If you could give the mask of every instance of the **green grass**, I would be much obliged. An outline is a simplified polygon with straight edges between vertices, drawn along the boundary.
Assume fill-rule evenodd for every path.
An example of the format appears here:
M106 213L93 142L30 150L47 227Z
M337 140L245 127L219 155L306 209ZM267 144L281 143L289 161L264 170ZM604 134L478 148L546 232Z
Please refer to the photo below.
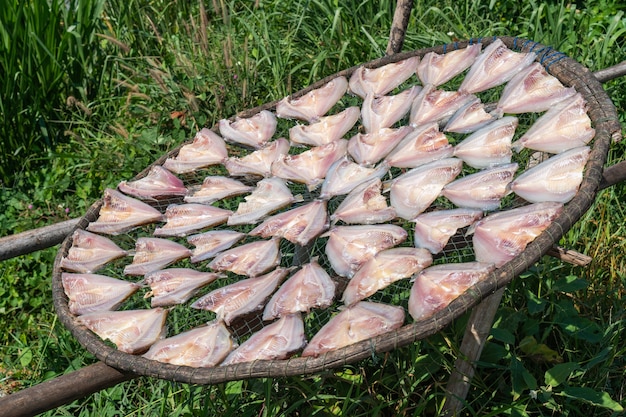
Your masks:
M202 127L251 107L277 99L337 71L383 55L395 2L308 0L241 2L215 0L208 2L113 0L71 3L70 10L55 2L12 2L0 11L1 148L0 236L78 216L109 187L130 178ZM465 415L531 415L610 416L626 405L625 316L624 302L626 234L623 203L626 199L624 183L601 192L591 210L562 238L562 245L594 257L589 267L573 267L545 257L507 289L467 399ZM145 378L129 381L61 407L45 415L99 416L318 415L437 415L445 396L445 386L456 358L467 317L462 317L436 336L347 367L313 376L240 381L203 387ZM453 1L416 1L403 49L416 49L464 38L497 35L528 37L561 50L594 71L626 59L626 9L618 0L570 4L565 2ZM50 279L56 248L0 262L0 366L0 389L18 390L95 362L93 356L85 351L57 321L51 304ZM626 122L626 78L605 84L624 126ZM615 144L609 154L609 165L623 160L625 144Z

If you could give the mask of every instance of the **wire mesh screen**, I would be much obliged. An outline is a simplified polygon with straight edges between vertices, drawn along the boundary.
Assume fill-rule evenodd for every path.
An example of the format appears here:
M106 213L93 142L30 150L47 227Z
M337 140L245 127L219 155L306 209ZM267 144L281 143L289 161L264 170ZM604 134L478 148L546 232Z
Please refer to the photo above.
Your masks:
M60 250L55 265L53 287L55 306L62 321L87 349L110 366L144 375L195 383L211 383L251 377L306 374L352 362L367 357L373 352L386 351L422 338L439 330L453 319L525 270L550 248L584 212L594 198L611 135L616 131L617 120L612 104L599 85L582 66L548 47L516 38L500 38L513 51L536 52L536 60L567 87L573 86L584 97L593 126L596 132L591 156L584 172L584 179L576 196L565 206L565 210L542 234L514 259L487 275L485 279L471 288L443 309L424 319L414 320L407 314L403 327L358 343L339 348L319 356L303 358L297 352L287 359L253 361L210 368L194 368L163 363L118 351L113 343L104 341L76 321L76 315L69 312L67 295L62 286L61 277L64 270L60 263L72 246L71 237L66 240ZM280 266L294 270L315 259L331 277L337 288L332 306L325 308L314 308L304 314L305 337L308 341L342 309L341 295L350 279L335 272L326 252L328 235L322 234L303 246L280 239ZM189 301L169 307L166 324L168 337L198 327L219 317L215 312L190 308L192 303L204 295L245 278L231 272L221 272L221 277L200 288ZM124 268L132 262L137 239L153 236L156 228L164 226L162 221L137 227L120 235L106 236L129 254L108 263L96 273L140 283L142 277L125 276ZM432 265L463 263L476 260L469 226L462 226L452 235L443 249L432 256ZM407 312L413 282L410 276L393 283L369 296L368 301L402 307ZM263 307L232 319L227 328L240 345L271 322L262 320ZM491 38L464 42L400 54L365 64L370 69L433 51L442 55L480 42L485 47L497 39ZM207 176L229 176L229 171L220 163L191 172L178 175L191 195L199 189ZM322 186L312 187L289 180L288 186L296 201L272 214L302 206L319 198ZM229 225L225 223L195 231L191 235L210 230L232 230L246 234L236 246L263 239L248 234L261 221L251 224ZM145 285L119 306L119 310L151 309L149 288ZM512 161L519 165L518 174L549 155L524 148L512 154ZM415 247L415 222L397 217L384 223L402 227L407 237L397 247ZM504 88L504 84L476 93L487 111L494 110ZM543 113L524 112L516 115L519 122L512 141L518 140ZM345 93L327 114L336 114L349 107L363 105L363 98ZM303 122L279 117L272 139L289 138L289 129ZM143 200L163 213L170 205L184 203L183 196ZM169 266L210 272L209 259L194 263L187 257ZM246 194L220 199L213 206L234 211L245 201ZM511 193L502 198L498 211L503 211L529 204L525 200ZM384 190L410 169L391 167L381 178ZM299 97L324 85L330 80L340 76L350 77L356 66L329 77L291 96ZM440 195L427 207L426 212L456 208L454 203ZM466 70L437 88L456 92L467 74ZM239 157L250 154L254 149L232 143L227 144L228 155ZM82 219L79 229L84 229L98 218L101 200ZM328 213L333 214L347 196L343 194L326 199ZM396 87L391 94L395 94L422 83L414 74L409 80ZM264 110L275 111L277 101L239 114L243 119ZM472 133L446 133L449 143L455 147ZM347 139L364 132L363 123L357 122L343 137ZM254 176L236 177L244 184L254 187L262 177ZM292 144L288 153L295 155L309 150L309 146ZM464 163L458 179L480 171ZM194 250L186 235L168 239ZM396 128L410 124L408 113L392 126ZM161 166L167 157L176 157L179 148L154 163ZM386 189L382 194L388 206L392 204ZM149 174L149 167L135 178L142 178Z

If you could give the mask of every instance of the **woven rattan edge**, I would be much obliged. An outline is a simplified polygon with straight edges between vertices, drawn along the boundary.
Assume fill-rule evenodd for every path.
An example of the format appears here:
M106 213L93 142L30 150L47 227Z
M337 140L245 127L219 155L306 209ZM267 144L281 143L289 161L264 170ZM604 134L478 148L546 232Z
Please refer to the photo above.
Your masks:
M460 296L447 307L427 319L414 322L380 336L339 349L316 358L295 357L287 360L262 361L210 368L194 368L161 363L121 352L108 345L84 327L76 324L74 315L70 313L61 280L60 259L65 256L71 245L71 235L63 242L55 260L52 287L55 308L61 321L85 348L106 364L119 370L141 375L194 384L211 384L235 380L262 377L283 377L311 374L338 367L364 359L374 354L389 351L427 337L437 332L483 299L508 283L535 262L568 231L588 209L595 199L611 139L620 129L615 107L596 78L583 66L560 52L532 41L511 37L472 39L420 50L401 53L375 60L361 65L372 68L418 55L422 56L429 52L444 53L476 43L488 44L500 38L512 50L537 53L536 61L541 63L553 75L566 85L575 87L587 102L589 115L592 120L596 133L591 154L579 192L566 206L562 214L516 258L490 274L487 278ZM298 97L325 84L332 79L341 76L349 77L359 65L324 78L291 96ZM77 227L84 228L97 217L102 201L97 201L87 212ZM278 101L274 101L238 114L239 117L248 117L262 110L274 108ZM177 154L182 145L160 158L153 165L162 163L166 158ZM140 178L148 172L149 167L135 178Z

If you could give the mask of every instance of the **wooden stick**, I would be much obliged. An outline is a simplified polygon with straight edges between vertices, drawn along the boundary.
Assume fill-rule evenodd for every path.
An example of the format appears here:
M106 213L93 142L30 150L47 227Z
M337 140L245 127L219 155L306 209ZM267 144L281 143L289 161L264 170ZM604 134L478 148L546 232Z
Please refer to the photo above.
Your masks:
M53 246L62 242L68 234L74 230L80 219L74 219L31 230L21 233L0 238L0 261L8 259L33 252Z
M618 78L622 76L626 75L626 61L622 61L622 62L613 66L594 72L593 75L602 83Z
M99 391L116 385L137 376L133 374L121 372L101 362L83 368L66 374L0 398L0 409L3 417L30 417L44 412Z
M398 0L396 6L392 23L386 54L390 55L401 52L406 32L411 11L413 7L413 0Z

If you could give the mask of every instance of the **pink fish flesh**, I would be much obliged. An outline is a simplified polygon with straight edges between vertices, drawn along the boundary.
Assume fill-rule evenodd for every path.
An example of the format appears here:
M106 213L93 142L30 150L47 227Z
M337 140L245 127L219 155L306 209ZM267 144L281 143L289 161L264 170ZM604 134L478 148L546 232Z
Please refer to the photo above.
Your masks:
M320 200L314 200L313 202L306 204L270 217L247 234L254 236L260 236L264 238L275 236L281 237L293 243L305 246L312 240L325 231L328 227L328 217L326 201Z
M442 54L438 54L434 52L427 53L421 60L417 68L417 74L423 85L431 85L438 86L443 84L450 80L464 71L472 65L481 51L482 44L476 43L467 47Z
M217 318L223 320L228 326L237 317L247 313L259 310L263 307L266 300L275 290L288 274L290 270L286 268L278 268L263 276L240 280L232 284L221 287L203 296L194 302L191 306L192 308L211 311L217 314Z
M271 175L271 167L274 162L279 159L280 155L287 155L290 147L289 143L285 138L280 138L268 143L266 146L240 158L236 157L230 157L224 161L224 166L228 171L231 176L243 176L254 175L268 177Z
M197 327L177 335L160 340L153 344L143 356L148 359L175 365L199 368L213 367L219 364L237 345L222 321L217 320L208 323L204 326Z
M365 98L362 107L361 114L363 126L368 133L374 133L382 129L390 127L407 115L411 107L412 103L416 98L422 89L420 86L413 86L395 95L376 97L372 94L368 94Z
M368 168L351 161L348 157L344 157L337 161L331 166L323 183L319 197L321 199L328 199L334 196L347 194L359 185L375 178L381 178L389 171L389 167L384 161L376 167Z
M358 164L369 166L377 163L387 156L413 129L409 126L403 126L399 128L383 128L375 132L366 134L358 133L349 140L348 147L348 152Z
M355 125L361 114L360 110L357 106L352 106L337 114L328 116L322 117L316 122L309 124L297 124L293 127L289 129L289 136L292 143L314 146L321 146L337 140L343 137Z
M159 237L168 236L185 236L191 232L195 232L201 229L225 223L233 213L232 211L204 204L194 203L188 203L186 204L173 204L168 206L166 210L165 215L167 222L163 227L157 227L152 235Z
M366 68L362 66L356 69L351 76L349 83L350 92L364 99L368 94L372 94L376 97L385 95L393 90L409 79L416 72L420 59L418 55L395 63L391 63L377 68Z
M260 275L279 265L281 257L279 245L280 241L280 237L275 237L269 240L262 240L253 242L238 246L220 253L208 265L213 271L228 271L240 275L255 277Z
M328 352L365 340L370 339L399 328L403 325L405 317L404 309L401 307L364 301L362 301L344 309L329 320L310 341L302 353L303 358L310 356L317 357Z
M421 91L412 104L410 115L410 124L413 126L418 126L432 122L438 122L450 117L458 110L467 103L474 99L475 95L453 91L448 91L437 89L432 85L427 85Z
M501 164L507 164L511 162L512 154L511 142L516 129L518 125L518 118L511 116L507 116L493 122L478 130L466 138L461 142L455 146L454 155L470 166L479 169L492 167Z
M291 314L283 317L273 323L266 326L253 335L227 357L222 364L222 366L230 365L238 363L249 362L261 360L281 360L286 359L294 353L302 349L306 344L306 339L304 331L304 324L300 314Z
M188 190L184 185L183 181L166 169L158 165L154 165L149 171L147 175L140 179L128 182L123 180L118 186L118 189L125 194L142 199L153 199L161 197L176 196L182 196L186 195Z
M447 137L439 131L438 125L435 121L418 127L406 135L402 140L389 154L384 160L392 167L405 168L414 168L439 159L448 158L452 156L454 150Z
M387 287L393 283L402 279L407 278L427 267L432 264L432 257L428 251L421 248L400 247L385 250L380 252L364 264L354 275L350 280L343 293L342 302L348 306L360 301L374 294L378 291Z
M167 239L145 237L141 237L136 240L135 247L135 253L132 264L126 265L124 269L124 275L144 275L150 272L161 269L177 261L191 256L191 251L183 245Z
M302 120L310 122L314 122L318 120L323 116L341 99L348 89L348 80L344 77L337 77L327 83L318 89L312 90L297 98L285 97L276 105L276 115L281 118Z
M476 97L469 101L456 111L450 118L443 129L444 132L465 133L471 133L483 127L496 120L495 116L486 112L485 107L478 97Z
M119 351L131 354L138 354L147 351L149 347L164 336L165 328L165 322L168 310L161 308L154 309L97 312L89 313L78 317L76 321L79 325L83 325L95 333L103 340L109 340L116 345Z
M330 217L332 224L341 221L347 224L371 224L384 223L393 219L397 216L394 208L388 206L386 198L381 193L382 182L379 178L375 178L358 186L348 194Z
M329 238L326 244L325 252L334 271L340 276L351 277L367 261L373 257L379 252L397 245L407 239L407 233L402 227L388 224L382 225L371 225L337 226L333 228L326 234Z
M188 203L194 203L211 204L224 198L244 194L253 191L255 187L246 185L239 181L228 177L220 176L208 176L204 179L200 188L191 194L184 197L184 201Z
M146 298L150 297L151 307L160 307L181 304L186 302L202 287L221 277L221 275L213 273L198 271L188 268L170 268L147 273L142 283L149 286L151 291L145 295Z
M239 144L257 149L264 147L276 131L277 121L275 115L268 110L264 110L248 118L242 118L236 117L234 121L223 119L219 121L219 126L220 132L225 139Z
M245 233L229 230L214 230L190 236L187 239L188 243L194 245L196 249L193 249L190 262L195 263L214 257L219 253L230 248L237 242L245 237Z
M265 307L263 315L263 320L267 321L290 314L300 312L308 313L312 308L328 308L332 303L335 295L336 285L325 270L315 260L304 265L281 286L272 297Z
M414 234L415 246L421 248L427 249L430 253L435 254L441 253L451 237L456 234L457 230L472 224L481 218L483 214L481 210L470 209L460 208L462 209L441 210L433 211L419 215L412 221L415 223Z
M122 280L102 275L86 273L64 273L62 275L62 283L65 293L68 297L68 306L71 313L77 315L81 315L94 312L114 310L140 288L140 284Z
M468 262L467 263L445 264L432 266L421 271L416 277L410 293L408 309L410 314L415 321L426 319L447 306L455 299L472 286L487 278L489 273L496 269L492 263Z
M538 203L488 215L474 225L473 236L473 244L476 260L480 262L494 263L496 267L500 267L521 253L526 247L532 241L551 224L554 219L562 212L563 203L547 202L549 203Z
M149 205L131 197L126 196L116 190L110 189L105 189L103 200L103 204L100 209L98 219L94 222L90 222L86 229L92 232L113 235L123 234L130 230L142 225L162 220L163 216L158 210Z
M271 177L259 181L255 190L249 195L245 197L245 202L240 203L236 212L229 217L227 222L228 226L244 224L253 224L258 222L267 215L288 205L296 200L287 186L284 180L277 177Z
M69 248L67 256L61 257L60 267L68 271L83 273L91 273L98 270L111 261L128 255L127 251L122 249L109 239L103 236L88 232L81 229L76 229L72 235L72 246Z
M226 146L224 141L219 135L206 128L204 128L196 134L192 143L182 146L176 156L167 158L162 167L177 174L192 172L198 169L222 163L228 157Z

